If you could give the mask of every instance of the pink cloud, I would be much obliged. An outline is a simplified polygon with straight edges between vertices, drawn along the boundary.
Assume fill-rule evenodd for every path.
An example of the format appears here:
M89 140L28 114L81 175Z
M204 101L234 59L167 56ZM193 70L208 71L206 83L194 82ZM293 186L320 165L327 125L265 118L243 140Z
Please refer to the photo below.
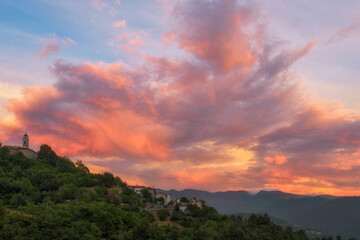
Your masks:
M99 10L103 10L106 6L107 8L107 4L102 0L92 0L91 4L96 8Z
M268 188L307 193L360 193L359 186L353 183L360 171L360 117L326 101L320 101L308 94L291 69L292 64L309 54L316 45L316 40L291 49L284 43L275 42L265 33L252 35L246 31L249 27L260 28L257 22L258 10L240 4L234 0L204 2L193 0L179 3L174 10L171 30L163 34L188 54L184 58L153 57L137 51L144 63L132 66L117 63L111 64L74 64L58 61L50 68L57 80L53 87L25 88L23 99L13 99L7 109L14 115L14 123L3 122L0 127L7 141L13 144L26 127L35 144L49 143L61 154L73 156L94 156L97 160L88 160L92 165L108 168L121 176L140 177L143 182L160 187L175 188L193 187L211 190ZM139 34L122 34L117 41L138 46L143 41Z
M53 53L59 52L61 49L61 47L56 43L49 43L45 45L41 51L37 53L37 57L40 58L46 57L47 56Z
M119 21L113 22L113 27L116 28L122 27L126 25L126 21L124 20Z
M253 12L250 8L239 6L235 0L228 0L226 1L203 1L179 2L174 9L174 16L180 24L176 25L175 30L171 33L176 35L180 47L190 52L198 58L218 64L227 71L237 65L247 66L252 65L255 59L254 53L251 51L249 39L245 32L245 28L255 19L250 18ZM192 12L187 10L192 8ZM241 55L237 54L241 51ZM204 18L208 21L203 21Z
M360 22L355 22L344 28L340 28L336 29L334 33L331 37L327 42L328 44L337 42L345 39L349 37L354 35L358 35L360 32Z
M135 46L138 46L143 44L143 39L138 35L134 35L136 36L129 41L128 40L128 44Z
M120 3L120 1L116 0L115 1L111 0L112 1L104 0L92 0L90 4L98 10L102 12L103 12L104 8L106 10L106 14L107 12L111 17L115 17L118 13L119 12L117 8Z
M59 37L55 34L49 34L49 38L41 39L40 41L46 43L42 50L37 53L37 57L40 58L42 58L54 53L61 51L62 47L61 49L60 43L62 46L71 45L69 44L73 45L77 44L76 41L68 37L62 38Z
M163 34L162 37L163 40L166 45L170 45L172 43L176 40L176 35L173 33L165 33L167 34Z
M111 39L110 43L113 45L119 46L123 49L121 50L131 51L129 52L136 50L136 46L137 47L144 45L144 38L147 37L148 37L148 33L145 31L135 31L133 32L123 32L116 37L115 39ZM146 55L144 54L139 54L142 55Z
M77 44L76 41L68 37L67 37L63 39L60 39L60 40L64 45L71 44Z

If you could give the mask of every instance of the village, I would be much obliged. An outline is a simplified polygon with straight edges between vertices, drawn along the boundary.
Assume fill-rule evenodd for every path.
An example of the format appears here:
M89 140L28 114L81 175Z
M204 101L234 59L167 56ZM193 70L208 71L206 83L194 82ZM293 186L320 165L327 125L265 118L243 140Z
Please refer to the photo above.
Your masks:
M171 213L177 206L182 213L187 213L187 207L190 205L195 205L201 209L204 202L195 198L187 199L186 197L182 197L171 201L171 195L161 192L157 192L154 187L138 186L131 186L132 189L138 194L146 201L146 209L151 212L156 211L160 209L167 209Z

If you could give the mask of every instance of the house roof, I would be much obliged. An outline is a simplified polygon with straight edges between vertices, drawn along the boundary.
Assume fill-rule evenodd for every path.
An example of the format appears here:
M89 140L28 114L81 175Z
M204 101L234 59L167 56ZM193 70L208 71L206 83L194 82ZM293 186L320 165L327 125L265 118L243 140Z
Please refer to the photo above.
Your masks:
M31 151L36 154L38 153L33 150L29 148L26 148L18 146L3 146L9 148L9 149L18 150L27 150Z

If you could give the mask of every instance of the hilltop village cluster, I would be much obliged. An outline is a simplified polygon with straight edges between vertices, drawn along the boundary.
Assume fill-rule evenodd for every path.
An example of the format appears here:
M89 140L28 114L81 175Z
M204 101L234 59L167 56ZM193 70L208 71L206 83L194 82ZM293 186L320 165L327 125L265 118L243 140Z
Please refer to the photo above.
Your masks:
M185 213L188 205L196 205L202 209L203 201L193 198L189 200L185 198L179 198L174 201L171 201L171 196L165 193L161 192L156 192L156 189L153 187L139 186L130 186L133 190L143 198L150 197L152 202L157 204L157 206L153 204L148 207L151 208L159 208L159 204L163 206L172 206L170 207L178 206L180 210ZM25 133L22 140L22 147L18 146L6 146L9 150L10 154L14 154L20 152L28 158L33 159L37 159L38 155L35 151L29 148L29 136ZM109 191L109 194L120 194L121 190L115 193ZM1 142L0 145L1 147Z
M157 193L155 188L153 187L139 186L131 186L132 189L142 197L145 197L146 194L149 193L153 202L163 204L161 205L167 206L169 205L175 207L173 206L178 206L180 211L184 212L184 214L187 210L187 206L190 205L195 205L199 207L200 208L202 208L203 202L202 200L199 200L195 198L192 198L189 200L185 198L179 198L174 201L171 201L171 196L167 194L160 192ZM157 207L153 204L148 206L151 207Z

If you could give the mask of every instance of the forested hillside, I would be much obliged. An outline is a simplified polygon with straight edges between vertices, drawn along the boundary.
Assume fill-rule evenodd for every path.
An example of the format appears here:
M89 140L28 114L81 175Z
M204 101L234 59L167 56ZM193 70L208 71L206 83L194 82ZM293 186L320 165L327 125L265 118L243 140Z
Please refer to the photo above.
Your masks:
M163 210L165 217L151 213L145 210L145 202L150 200L142 199L119 178L110 173L98 174L92 174L80 160L75 163L65 157L59 157L48 145L42 145L38 154L38 159L28 159L21 153L10 155L9 150L5 147L0 148L0 239L82 239L86 240L97 239L249 239L280 239L305 240L309 239L303 230L293 231L290 227L284 228L269 221L268 215L252 215L246 219L240 217L220 215L214 208L205 205L201 208L194 205L190 205L185 215L176 206L173 211Z

